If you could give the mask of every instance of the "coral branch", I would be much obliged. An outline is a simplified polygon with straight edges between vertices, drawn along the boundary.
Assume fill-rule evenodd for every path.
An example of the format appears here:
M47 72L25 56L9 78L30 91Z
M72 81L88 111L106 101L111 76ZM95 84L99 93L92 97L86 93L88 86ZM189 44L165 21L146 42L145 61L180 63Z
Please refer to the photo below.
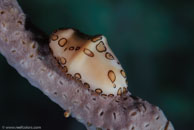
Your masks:
M166 118L163 113L159 108L148 103L148 102L136 97L131 96L129 92L123 96L118 96L113 98L107 97L103 97L90 92L79 83L75 82L75 80L64 75L56 66L57 64L50 51L48 47L48 42L41 40L43 38L48 39L40 33L33 34L32 31L27 31L25 27L26 18L25 15L15 0L0 0L0 51L3 56L5 56L9 64L12 66L25 78L34 86L38 88L53 101L60 105L64 110L68 110L72 115L74 117L85 125L89 129L124 130L172 130L174 129L172 125Z

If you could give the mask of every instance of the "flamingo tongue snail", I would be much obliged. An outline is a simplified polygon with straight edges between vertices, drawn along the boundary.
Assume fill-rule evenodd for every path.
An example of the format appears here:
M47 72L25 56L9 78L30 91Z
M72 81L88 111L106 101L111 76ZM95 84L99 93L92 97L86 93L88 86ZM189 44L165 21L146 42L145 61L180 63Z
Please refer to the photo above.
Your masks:
M101 35L94 36L90 36L82 33L77 30L73 29L61 29L54 32L50 37L50 41L49 46L52 51L53 55L61 66L66 74L74 77L77 81L81 81L85 87L91 90L96 92L98 94L105 96L113 96L120 95L127 92L127 88L126 75L123 69L118 60L108 45L107 41L105 37Z

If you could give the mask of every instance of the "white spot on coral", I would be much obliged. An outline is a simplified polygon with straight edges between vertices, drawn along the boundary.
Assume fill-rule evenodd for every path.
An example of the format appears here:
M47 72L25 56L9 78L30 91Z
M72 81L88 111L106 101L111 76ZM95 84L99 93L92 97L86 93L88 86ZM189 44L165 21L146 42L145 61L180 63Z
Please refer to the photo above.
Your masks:
M40 68L40 69L41 72L45 72L46 70L46 68Z
M45 95L49 96L50 95L50 91L47 89L45 89L44 92Z
M27 74L31 77L34 77L35 75L35 73L33 72L31 72Z
M1 30L2 32L6 32L7 30L7 26L6 28L7 25L5 23L1 23Z
M10 13L17 15L19 12L18 13L18 9L14 8L11 8L10 11Z
M21 66L26 69L27 67L28 69L28 62L24 59L23 58L20 62Z
M48 78L52 80L54 80L55 74L54 72L49 72L48 74Z

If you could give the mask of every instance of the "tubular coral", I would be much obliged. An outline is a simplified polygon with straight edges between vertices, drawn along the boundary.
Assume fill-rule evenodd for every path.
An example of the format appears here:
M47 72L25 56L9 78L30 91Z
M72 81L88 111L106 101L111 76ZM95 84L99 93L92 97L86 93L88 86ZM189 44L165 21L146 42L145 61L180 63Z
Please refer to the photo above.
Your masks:
M129 92L123 96L117 96L113 98L109 98L97 95L88 91L82 84L75 82L75 80L70 78L64 74L61 70L56 68L57 63L56 62L48 48L48 44L42 45L42 41L33 39L37 36L43 36L39 33L33 34L33 33L25 29L25 15L15 0L0 0L0 51L3 56L7 59L8 63L12 66L25 78L34 86L38 88L53 101L60 105L64 110L68 110L72 115L74 117L85 125L89 129L122 130L172 130L174 129L171 123L166 118L163 113L159 108L148 103L148 102L136 97L131 96Z

